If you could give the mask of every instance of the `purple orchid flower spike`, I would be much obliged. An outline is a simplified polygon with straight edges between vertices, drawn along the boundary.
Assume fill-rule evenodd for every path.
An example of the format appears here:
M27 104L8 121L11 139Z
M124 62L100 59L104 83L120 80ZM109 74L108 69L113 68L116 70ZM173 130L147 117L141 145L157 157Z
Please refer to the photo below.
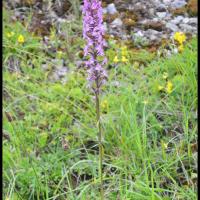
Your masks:
M86 41L86 45L84 49L84 57L88 58L85 64L87 69L89 82L95 94L96 112L96 116L98 132L99 152L99 168L100 188L100 192L101 200L105 199L104 198L103 183L103 174L102 170L103 156L102 131L101 131L100 108L100 97L99 99L101 85L104 84L107 77L106 71L103 67L107 62L104 52L105 41L103 37L104 34L103 19L101 1L99 0L84 0L83 15L83 37Z
M86 41L86 45L84 49L84 54L86 58L87 56L89 60L86 62L86 66L88 70L88 79L91 83L95 82L97 83L98 81L97 88L95 89L99 90L102 84L107 77L106 71L102 66L106 64L106 60L105 56L104 51L105 42L103 36L104 34L103 19L101 1L99 0L84 0L83 15L83 37Z

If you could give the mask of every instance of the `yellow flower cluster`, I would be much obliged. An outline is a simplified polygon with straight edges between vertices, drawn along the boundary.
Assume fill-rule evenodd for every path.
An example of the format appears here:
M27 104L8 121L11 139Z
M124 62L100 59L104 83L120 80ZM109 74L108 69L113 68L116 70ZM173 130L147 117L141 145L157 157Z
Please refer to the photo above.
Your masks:
M166 92L169 94L171 93L173 89L173 85L171 81L168 81L167 84L166 88Z
M113 60L114 63L118 63L119 61L118 56L115 56Z
M124 56L122 56L121 62L128 62L128 59Z
M165 89L165 90L168 94L172 93L173 89L173 85L171 81L167 81L166 86L165 88L161 85L158 85L158 89L157 87L158 91L163 91ZM162 78L166 80L168 77L168 73L166 72L164 72L162 77L164 77Z
M106 100L102 101L101 106L101 107L103 110L107 110L108 108L108 102L109 101Z
M23 44L25 41L25 39L23 35L21 34L20 34L17 39L18 43ZM6 35L7 38L12 38L15 34L12 30L11 32L7 32Z
M184 44L182 43L186 41L186 35L184 33L180 32L176 32L174 35L174 40L175 40L180 44Z
M169 73L165 72L163 74L163 79L167 79L168 78L168 74Z
M163 141L161 141L161 146L162 144L163 149L167 149L168 147L168 143L166 143Z
M175 41L177 41L179 46L178 47L178 51L181 52L185 49L184 48L183 44L186 40L186 35L184 33L180 32L176 32L173 37Z
M14 36L14 32L9 32L5 34L7 35L6 36L9 38L13 37Z
M158 91L161 91L165 88L163 86L159 85L158 86Z
M128 57L127 47L125 46L124 45L121 49L121 60L119 60L118 56L115 56L113 60L114 63L123 62L124 63L128 62L127 55Z
M18 37L18 42L22 44L25 42L24 36L20 34Z
M57 51L57 55L60 60L63 56L65 54L61 51Z
M127 56L128 55L127 48L128 47L124 46L121 48L121 52L122 56Z
M183 45L179 45L178 50L180 52L182 52L184 49Z
M138 70L140 66L140 63L136 61L133 63L133 68L134 70Z

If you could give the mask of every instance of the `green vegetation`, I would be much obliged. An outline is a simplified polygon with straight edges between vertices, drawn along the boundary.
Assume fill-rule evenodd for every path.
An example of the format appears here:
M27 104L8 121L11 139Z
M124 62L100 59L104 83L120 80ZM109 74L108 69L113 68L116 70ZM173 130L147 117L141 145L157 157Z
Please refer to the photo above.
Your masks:
M70 60L68 73L65 82L49 80L49 75L54 69L54 63L49 59L53 56L59 58L57 53L49 55L42 45L41 38L35 36L28 32L27 28L18 23L10 23L6 12L4 12L3 55L3 188L4 199L17 200L72 200L99 199L98 184L98 158L97 135L95 120L95 108L91 91L88 89L84 69L77 69L73 60L78 59L77 49L84 46L81 37L77 37L73 45L66 46L68 52L61 57ZM104 139L104 182L106 199L115 200L169 200L173 199L186 200L197 200L197 185L196 181L197 171L197 151L196 147L197 129L197 39L195 37L185 45L183 52L167 58L159 58L152 54L145 51L137 52L127 49L128 62L112 63L116 55L120 57L120 52L116 52L117 45L110 39L107 54L109 60L108 70L109 78L101 96L102 119ZM21 33L26 41L19 43L18 38ZM73 37L71 30L68 25L69 36L68 41ZM46 71L41 67L45 61L48 67ZM52 42L60 42L58 38L52 36ZM13 30L14 34L10 34Z

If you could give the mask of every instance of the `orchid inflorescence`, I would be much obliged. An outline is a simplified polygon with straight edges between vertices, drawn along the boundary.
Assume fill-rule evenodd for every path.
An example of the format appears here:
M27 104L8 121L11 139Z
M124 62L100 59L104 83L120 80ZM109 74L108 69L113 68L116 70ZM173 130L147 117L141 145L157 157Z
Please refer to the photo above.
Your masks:
M91 86L95 94L96 112L96 116L98 132L99 152L99 166L100 190L101 200L105 199L104 198L103 183L103 150L102 137L103 137L101 129L100 105L100 96L99 98L101 86L104 83L107 76L105 69L103 67L107 62L104 52L104 47L106 44L103 35L104 35L103 18L101 0L84 0L83 15L83 37L86 41L86 45L84 49L84 55L87 60L85 64L88 72L88 79Z
M87 69L88 73L88 80L92 83L96 82L98 90L100 87L104 82L107 76L105 69L103 67L107 62L107 60L104 53L104 46L106 45L105 41L103 37L104 33L103 20L102 8L100 0L84 0L83 15L83 37L86 41L86 45L84 49L84 56L88 58L88 59L85 64L86 64Z

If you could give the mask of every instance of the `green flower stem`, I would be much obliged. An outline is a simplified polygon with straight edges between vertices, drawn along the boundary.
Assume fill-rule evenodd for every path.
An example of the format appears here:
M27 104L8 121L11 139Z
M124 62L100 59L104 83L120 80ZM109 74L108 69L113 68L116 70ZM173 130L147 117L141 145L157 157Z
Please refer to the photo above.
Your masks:
M96 83L96 87L97 89L95 93L96 107L96 116L98 132L98 136L99 150L99 170L100 186L100 192L101 200L105 199L104 198L103 181L102 162L103 164L103 152L102 135L101 125L100 116L100 108L99 91L99 82L97 78Z

